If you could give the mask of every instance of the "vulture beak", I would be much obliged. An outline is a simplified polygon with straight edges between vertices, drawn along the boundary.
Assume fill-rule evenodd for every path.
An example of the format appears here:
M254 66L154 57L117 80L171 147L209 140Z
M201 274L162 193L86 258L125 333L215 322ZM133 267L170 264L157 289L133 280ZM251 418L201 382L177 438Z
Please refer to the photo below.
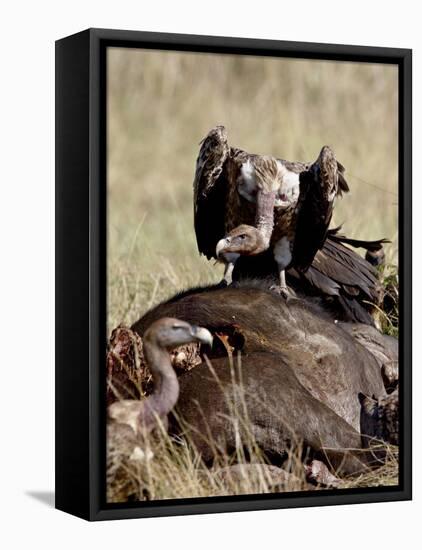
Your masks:
M221 257L222 253L226 247L227 246L231 244L231 241L229 237L228 237L220 240L217 244L216 249L216 253L217 259L221 260Z
M213 341L213 337L211 333L205 328L193 325L191 327L191 333L194 338L198 341L203 344L206 344L212 347Z

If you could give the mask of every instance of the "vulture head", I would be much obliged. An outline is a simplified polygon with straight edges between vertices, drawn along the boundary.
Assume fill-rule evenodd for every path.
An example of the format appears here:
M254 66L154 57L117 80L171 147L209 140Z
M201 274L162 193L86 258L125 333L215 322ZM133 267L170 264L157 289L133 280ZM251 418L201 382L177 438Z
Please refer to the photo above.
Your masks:
M144 335L144 345L150 345L157 348L163 348L167 350L186 344L193 342L199 342L205 344L212 345L212 336L208 330L174 318L162 318L151 325ZM150 365L153 370L154 365Z
M216 250L216 255L219 260L226 263L230 262L233 263L237 260L239 256L249 256L258 254L266 250L268 247L265 237L259 229L249 225L240 225L231 231L222 239L217 243Z
M179 395L179 385L176 374L171 363L169 350L184 344L196 342L212 346L213 338L211 334L207 329L193 325L175 318L164 317L151 324L144 334L143 341L144 354L153 378L154 392L145 399L141 400L131 399L124 399L116 402L108 407L108 416L111 422L130 426L135 434L140 432L149 433L157 424L157 418L166 422L168 413L172 410L176 403Z

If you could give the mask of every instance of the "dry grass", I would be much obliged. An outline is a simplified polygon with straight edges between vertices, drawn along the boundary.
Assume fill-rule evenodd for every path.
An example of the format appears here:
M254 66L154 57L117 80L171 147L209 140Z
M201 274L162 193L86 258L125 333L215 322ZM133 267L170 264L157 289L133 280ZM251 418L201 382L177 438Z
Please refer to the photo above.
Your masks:
M387 446L387 456L385 462L381 467L374 471L369 471L348 479L342 479L339 488L356 488L388 486L397 486L399 482L398 473L399 469L398 456L398 448L394 446Z
M216 463L212 469L207 468L190 442L183 439L176 441L161 433L158 441L154 440L151 445L155 452L148 459L144 456L135 458L125 463L120 484L116 483L108 487L108 502L125 502L129 500L153 500L226 496L246 494L259 494L333 489L349 489L367 487L394 486L398 484L398 448L390 447L386 463L375 471L369 471L353 477L340 479L337 487L327 487L323 485L312 486L307 483L302 460L297 450L291 452L282 469L290 474L276 481L277 472L268 469L267 461L262 455L256 456L252 449L247 462L236 462L238 457L225 457ZM238 465L231 474L231 468L234 464Z
M351 236L370 239L386 237L394 242L386 248L388 264L397 264L397 221L398 181L397 130L397 70L395 66L248 57L222 56L122 49L110 49L108 56L108 323L109 331L120 323L131 324L153 305L180 290L195 285L215 282L221 279L221 268L198 256L193 228L192 183L199 142L209 129L217 124L225 124L230 142L251 152L271 154L293 160L313 160L323 144L332 145L340 161L346 166L351 192L336 205L334 224L344 223L344 232ZM156 498L171 498L170 494L179 496L219 494L220 488L201 474L197 458L191 449L169 444L164 452L148 466L150 473L147 491Z
M303 467L297 454L292 454L290 461L291 475L275 483L264 457L253 452L248 458L248 462L238 462L237 455L221 457L211 469L206 466L190 441L180 437L176 442L170 438L163 432L149 444L151 453L143 453L138 457L121 461L122 469L114 482L108 486L108 502L124 502L128 500L155 500L199 497L226 496L242 494L257 494L306 490L310 487L306 482ZM237 464L232 472L231 466Z
M129 500L154 500L226 496L247 494L251 495L315 490L338 489L349 489L367 487L394 486L398 485L398 451L396 447L390 447L385 464L376 470L371 470L353 477L339 479L339 483L334 487L327 487L323 485L311 485L307 482L302 460L297 450L291 452L287 462L283 466L283 470L288 472L288 476L276 481L277 472L268 469L267 461L262 455L258 457L252 453L248 458L248 462L239 462L231 475L231 468L238 457L226 457L210 469L203 462L191 443L183 439L176 441L161 433L159 440L153 441L151 446L155 451L148 459L144 456L125 462L120 481L108 487L108 502L125 502Z

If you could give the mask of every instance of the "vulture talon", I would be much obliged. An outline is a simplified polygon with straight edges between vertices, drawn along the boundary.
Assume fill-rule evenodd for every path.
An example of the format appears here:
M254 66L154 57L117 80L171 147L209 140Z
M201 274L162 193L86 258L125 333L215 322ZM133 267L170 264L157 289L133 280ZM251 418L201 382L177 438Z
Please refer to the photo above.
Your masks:
M292 300L293 299L297 298L296 294L291 289L286 286L274 285L273 284L270 288L271 291L277 294L288 302Z
M220 282L216 284L215 288L217 289L221 289L226 288L229 286L230 286L228 281L227 280L223 278Z

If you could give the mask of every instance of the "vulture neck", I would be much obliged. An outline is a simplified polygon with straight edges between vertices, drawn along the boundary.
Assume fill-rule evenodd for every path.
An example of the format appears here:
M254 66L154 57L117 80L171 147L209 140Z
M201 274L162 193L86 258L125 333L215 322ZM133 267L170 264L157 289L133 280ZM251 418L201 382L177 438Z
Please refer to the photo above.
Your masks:
M152 374L154 386L154 392L147 398L141 402L141 407L139 419L141 430L150 431L157 423L157 417L166 422L167 415L176 404L179 394L179 384L174 370L171 364L169 353L164 349L159 347L156 342L147 340L144 343L144 352L146 360Z
M258 247L261 249L256 252L262 252L268 249L269 247L274 225L274 208L276 193L276 191L266 192L260 190L257 195L255 225L262 237L262 246Z

